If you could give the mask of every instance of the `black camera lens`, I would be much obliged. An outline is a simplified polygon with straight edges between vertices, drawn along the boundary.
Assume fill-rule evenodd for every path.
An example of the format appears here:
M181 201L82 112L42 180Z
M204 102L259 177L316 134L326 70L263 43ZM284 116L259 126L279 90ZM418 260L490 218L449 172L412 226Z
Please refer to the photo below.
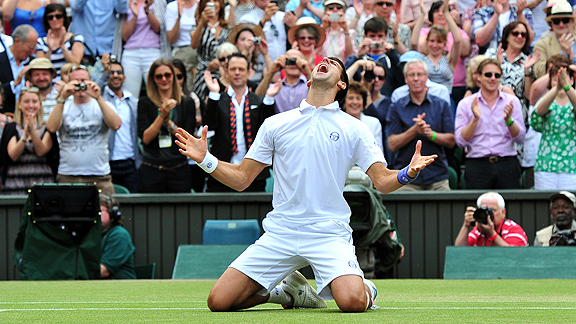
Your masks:
M476 222L483 224L488 224L488 217L490 217L493 223L494 221L494 214L493 209L483 206L484 207L480 207L475 210L473 216Z
M295 58L286 58L285 65L296 65L296 63L297 59Z
M75 86L76 91L86 91L87 89L87 85L83 82L81 82Z
M364 73L364 80L367 82L372 82L375 78L375 74L373 70L366 70Z

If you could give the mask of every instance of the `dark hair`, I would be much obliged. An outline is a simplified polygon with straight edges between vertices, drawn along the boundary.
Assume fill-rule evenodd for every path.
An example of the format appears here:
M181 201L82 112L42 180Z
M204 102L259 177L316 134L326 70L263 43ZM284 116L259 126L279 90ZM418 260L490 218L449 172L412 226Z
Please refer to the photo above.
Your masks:
M247 64L247 70L251 69L250 68L250 62L248 58L243 54L238 52L239 53L232 53L229 57L228 62L230 62L233 57L241 58L245 60L246 60Z
M297 38L298 40L300 33L300 32L304 30L313 35L317 43L320 41L320 36L317 29L311 26L304 26L299 28L298 28L295 33L296 40Z
M100 193L99 195L100 205L106 207L108 212L110 216L110 220L111 224L123 226L123 219L120 212L120 205L119 201L115 198L106 194Z
M386 66L382 63L380 61L376 61L378 62L375 62L375 64L377 67L381 67L384 71L384 79L387 79L387 75Z
M234 44L235 46L238 41L238 39L241 33L245 31L249 31L254 37L255 35L254 31L250 28L245 28L238 31L234 40Z
M428 19L430 22L430 23L434 24L433 18L433 14L443 5L443 1L439 0L441 1L436 1L432 4L428 13Z
M355 81L351 81L348 87L347 88L349 93L351 91L360 94L363 100L363 108L366 106L368 91L360 82Z
M220 26L224 29L228 28L228 23L226 19L225 18L225 4L223 0L218 0L214 0L214 2L218 1L220 4L220 11L217 13L219 22L220 22ZM209 0L200 0L197 7L195 17L196 21L199 21L203 10L204 10L208 1Z
M388 25L385 19L381 17L374 17L366 21L366 22L364 26L364 35L367 35L368 32L374 32L372 33L382 32L382 31L386 33L388 32Z
M488 65L491 64L495 65L499 67L500 71L502 71L501 64L497 59L493 59L489 58L484 60L478 65L477 72L480 74L482 74L483 68Z
M182 90L184 94L188 93L187 86L187 77L186 68L184 64L181 60L177 59L172 59L172 64L173 62L174 67L181 71L183 75L183 79Z
M153 103L159 107L162 105L160 94L157 86L155 82L155 73L156 69L165 64L171 71L173 76L172 79L172 99L176 100L179 105L182 99L182 90L177 83L177 79L175 75L174 66L170 60L166 58L159 58L154 61L151 65L148 73L146 87L148 97Z
M553 64L552 65L549 70L549 76L550 76L548 84L548 89L551 89L552 85L551 86L552 76L554 75L558 73L558 72L561 68L565 68L567 72L569 77L574 77L574 71L571 69L569 67L571 63L570 60L561 54L556 54L547 60L546 65L551 64Z
M501 42L502 44L502 49L506 50L508 46L508 38L511 33L518 25L522 25L525 27L526 33L525 43L522 49L520 50L526 55L530 55L530 50L531 42L530 35L528 32L528 28L525 23L518 21L513 21L504 27L502 34Z
M342 71L341 72L340 80L344 82L346 85L345 89L340 89L336 94L335 100L339 102L345 99L348 90L349 82L350 84L344 63L338 58L336 57L329 57L327 58L336 62L340 65Z
M50 27L47 15L55 11L60 11L64 17L63 16L64 22L64 27L68 30L70 23L70 17L68 17L66 12L66 8L63 4L57 3L51 3L45 7L45 11L42 19L42 23L45 31L46 31L47 33L50 28Z

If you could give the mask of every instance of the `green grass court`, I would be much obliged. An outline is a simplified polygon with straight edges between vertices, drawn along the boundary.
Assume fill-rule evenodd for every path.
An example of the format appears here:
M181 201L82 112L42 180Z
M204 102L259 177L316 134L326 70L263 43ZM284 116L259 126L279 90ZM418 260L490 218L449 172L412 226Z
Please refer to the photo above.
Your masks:
M0 323L226 323L230 324L247 323L368 323L372 324L381 323L571 323L576 317L576 280L375 280L379 292L377 304L381 308L361 314L346 314L339 311L334 301L329 301L327 309L303 310L283 310L280 305L268 304L244 311L229 313L211 313L206 306L206 298L214 281L178 280L140 280L136 281L63 281L41 282L9 281L0 282Z

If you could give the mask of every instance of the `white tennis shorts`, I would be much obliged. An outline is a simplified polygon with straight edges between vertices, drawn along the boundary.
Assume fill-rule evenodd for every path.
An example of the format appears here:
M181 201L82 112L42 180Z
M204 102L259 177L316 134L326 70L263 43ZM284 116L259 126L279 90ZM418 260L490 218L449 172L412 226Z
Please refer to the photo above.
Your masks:
M264 235L239 256L230 266L240 271L257 282L265 288L258 293L265 296L283 279L292 272L308 265L313 269L316 281L318 294L324 299L328 300L333 299L329 285L335 278L345 275L357 275L363 277L355 253L355 248L352 241L352 230L348 224L341 221L332 220L299 227L284 227L267 217L263 222Z

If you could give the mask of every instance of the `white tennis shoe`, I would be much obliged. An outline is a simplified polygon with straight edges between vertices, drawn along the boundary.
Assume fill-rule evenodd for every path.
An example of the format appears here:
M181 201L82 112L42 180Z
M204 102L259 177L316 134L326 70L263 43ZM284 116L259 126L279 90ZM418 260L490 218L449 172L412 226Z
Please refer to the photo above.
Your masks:
M308 282L306 278L298 271L295 271L282 281L280 285L282 289L293 297L294 302L292 306L282 305L285 308L326 308L327 306L326 302L320 298L312 286Z
M364 283L369 289L371 296L371 305L368 306L371 307L374 305L375 305L375 301L377 296L377 290L375 284L371 281L367 279L363 279Z

